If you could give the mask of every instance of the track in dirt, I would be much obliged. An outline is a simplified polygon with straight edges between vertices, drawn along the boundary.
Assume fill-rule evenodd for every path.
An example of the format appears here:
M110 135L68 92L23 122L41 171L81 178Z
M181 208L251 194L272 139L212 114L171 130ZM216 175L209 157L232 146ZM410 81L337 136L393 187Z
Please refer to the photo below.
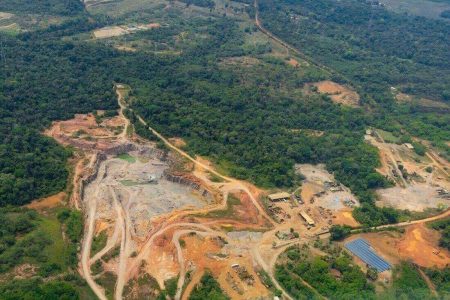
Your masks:
M305 61L317 67L323 71L328 74L338 74L347 81L351 82L346 76L326 66L315 61L309 57L301 51L295 47L286 42L280 38L264 27L259 17L259 8L258 1L256 0L254 1L255 15L255 24L260 31L267 36L272 40L281 45L289 51L293 52L300 57Z

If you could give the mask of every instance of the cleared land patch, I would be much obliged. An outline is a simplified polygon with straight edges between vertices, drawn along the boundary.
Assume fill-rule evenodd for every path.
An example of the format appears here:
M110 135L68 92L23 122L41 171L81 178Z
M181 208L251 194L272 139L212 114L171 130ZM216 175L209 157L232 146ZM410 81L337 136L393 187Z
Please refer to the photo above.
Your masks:
M441 13L446 10L450 10L450 3L444 1L422 0L380 0L379 2L383 4L387 9L397 12L403 13L407 13L424 17L445 20L445 19L440 17Z
M114 37L122 36L123 35L135 33L139 31L152 29L161 27L159 23L150 23L148 24L135 25L123 26L113 26L101 28L94 31L93 34L95 38L100 39Z
M36 200L32 202L26 206L27 208L39 210L52 208L56 207L61 204L66 197L68 195L64 192L60 192L60 193L41 199Z
M384 206L393 207L399 209L407 209L411 211L422 211L428 208L436 208L448 205L448 200L440 196L438 192L438 188L425 184L416 184L405 188L399 187L394 187L386 189L378 190L377 193L380 197L380 201L376 201L378 206Z
M358 94L354 91L347 87L332 81L327 80L311 84L309 85L316 87L319 93L329 95L333 102L345 105L352 106L358 106L360 98Z
M124 35L129 33L124 29L118 26L113 26L111 27L107 27L99 29L94 31L94 37L99 39L103 38L107 38L119 36Z
M376 205L383 206L388 206L400 209L407 209L413 211L422 211L428 208L439 208L448 207L449 203L450 195L448 191L450 187L447 174L445 174L446 162L441 158L442 162L430 159L429 152L422 156L418 155L414 150L414 146L408 143L400 144L400 138L393 136L391 133L379 130L369 130L371 134L365 136L366 141L378 148L382 165L377 171L391 180L397 185L391 188L376 190L379 197Z

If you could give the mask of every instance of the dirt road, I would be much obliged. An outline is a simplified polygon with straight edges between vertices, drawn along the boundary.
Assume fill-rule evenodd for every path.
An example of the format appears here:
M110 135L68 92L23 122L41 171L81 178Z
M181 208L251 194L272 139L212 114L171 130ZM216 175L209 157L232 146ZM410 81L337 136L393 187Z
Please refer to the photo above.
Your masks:
M259 6L257 0L254 1L255 13L255 24L259 30L271 39L284 47L289 51L293 52L300 57L305 61L319 68L325 72L329 74L337 73L336 71L326 66L316 62L311 59L298 49L289 44L275 35L264 27L259 17ZM343 74L338 74L341 76L350 82Z
M113 188L110 185L109 188L110 192L113 197L114 203L117 208L118 212L118 218L123 220L121 228L121 239L119 259L119 266L117 272L117 278L115 294L115 299L122 299L122 295L125 282L127 259L130 253L130 240L131 238L129 232L129 218L126 218L124 210L122 205L117 198L117 196Z
M91 274L90 265L90 257L92 242L95 226L95 216L97 208L97 197L99 193L100 184L97 184L95 195L87 204L88 208L87 219L87 228L84 229L86 233L82 242L81 258L81 262L82 272L88 284L92 290L100 300L107 300L104 291L94 280ZM104 164L99 170L99 172L96 181L101 181L105 172Z
M118 88L116 85L116 92L118 99L118 103L120 107L119 112L119 116L125 121L125 125L123 130L119 136L119 138L123 140L126 139L127 135L127 130L131 123L129 119L125 117L124 112L124 107L123 102L125 101L124 97L124 93L123 88Z
M194 230L178 230L173 235L172 241L175 245L177 252L177 258L180 266L180 270L179 277L177 285L177 291L175 296L175 300L180 300L182 294L185 281L186 272L185 263L183 256L182 249L179 240L181 236L189 234L193 232L204 237L207 236L220 236L226 239L225 235L220 232L209 230L211 231L205 232Z

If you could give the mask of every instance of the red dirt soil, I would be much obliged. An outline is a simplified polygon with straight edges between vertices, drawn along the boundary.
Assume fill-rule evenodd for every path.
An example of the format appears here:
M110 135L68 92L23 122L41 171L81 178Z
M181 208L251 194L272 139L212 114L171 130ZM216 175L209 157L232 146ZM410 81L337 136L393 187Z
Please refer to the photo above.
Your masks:
M67 195L65 192L60 192L60 193L44 198L36 200L25 206L27 207L27 208L39 210L47 209L55 207L61 204Z

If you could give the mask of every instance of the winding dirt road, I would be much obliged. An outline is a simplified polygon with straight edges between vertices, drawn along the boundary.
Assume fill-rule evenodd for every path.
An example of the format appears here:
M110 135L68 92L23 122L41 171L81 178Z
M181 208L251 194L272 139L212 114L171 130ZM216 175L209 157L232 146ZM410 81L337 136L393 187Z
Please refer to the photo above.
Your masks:
M95 226L95 217L97 208L98 196L100 187L100 183L102 179L105 172L105 167L106 166L102 165L99 170L96 180L97 182L95 194L90 201L87 202L87 229L84 229L86 233L82 242L81 258L81 262L82 272L88 284L93 291L100 300L107 300L104 290L95 282L91 274L90 265L90 257L92 242Z

